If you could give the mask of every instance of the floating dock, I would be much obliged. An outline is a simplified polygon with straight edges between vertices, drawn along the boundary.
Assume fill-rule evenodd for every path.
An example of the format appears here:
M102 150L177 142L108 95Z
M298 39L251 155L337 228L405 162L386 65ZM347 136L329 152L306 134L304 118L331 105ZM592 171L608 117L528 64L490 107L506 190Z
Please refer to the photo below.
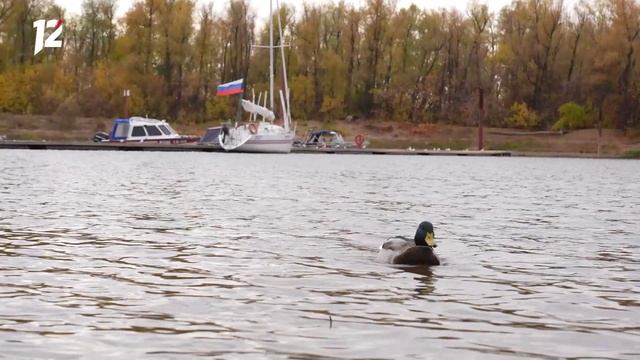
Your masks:
M365 149L355 148L339 149L341 148L293 148L291 153L304 153L327 154L358 154L381 155L425 155L448 156L511 156L511 152L507 151L493 151L453 150L416 150L388 149L366 148Z
M171 145L144 143L116 143L68 142L26 141L0 141L0 149L58 150L112 151L154 151L177 152L225 152L219 146L186 144ZM319 154L356 154L379 155L425 155L448 156L511 156L511 151L494 151L490 150L484 151L460 150L416 150L361 148L299 148L293 147L291 153Z

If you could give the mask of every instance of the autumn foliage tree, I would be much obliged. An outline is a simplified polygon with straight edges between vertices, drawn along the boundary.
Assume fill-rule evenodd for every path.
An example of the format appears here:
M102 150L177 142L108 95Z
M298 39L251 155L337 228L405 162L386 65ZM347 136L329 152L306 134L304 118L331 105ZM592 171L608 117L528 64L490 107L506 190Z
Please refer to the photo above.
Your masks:
M342 1L327 4L297 3L281 4L279 19L274 15L274 41L285 48L293 114L295 119L337 119L352 115L375 121L383 119L473 125L482 119L485 124L547 130L560 120L574 128L590 124L623 128L640 126L640 72L637 65L640 54L640 7L636 0L585 0L571 8L561 0L515 0L494 13L485 5L471 1L466 10L423 9L415 5L400 7L393 0L368 0L359 7ZM124 102L121 90L130 88L129 112L181 121L216 123L234 114L234 104L227 98L215 98L215 85L244 77L248 85L246 98L268 89L268 56L266 50L252 46L269 43L267 25L270 14L257 14L248 0L229 0L221 11L214 10L213 4L187 0L137 0L119 19L116 15L116 0L84 0L79 15L69 16L51 0L0 0L0 112L100 116L122 116ZM34 57L34 20L64 18L63 49L46 49ZM282 74L280 54L276 54L274 72L278 80ZM478 113L478 97L483 94L483 114Z

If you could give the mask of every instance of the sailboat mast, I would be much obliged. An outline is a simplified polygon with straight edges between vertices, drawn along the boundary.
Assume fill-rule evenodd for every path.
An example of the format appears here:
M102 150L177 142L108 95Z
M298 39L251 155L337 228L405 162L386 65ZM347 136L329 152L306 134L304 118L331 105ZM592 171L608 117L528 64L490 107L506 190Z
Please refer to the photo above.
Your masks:
M273 36L273 18L272 1L270 1L269 24L270 41L269 52L270 63L269 72L270 96L269 95L270 101L270 106L272 111L274 111L274 59Z
M289 90L288 86L286 64L285 60L284 43L284 38L282 28L282 23L280 15L280 9L279 0L276 0L276 4L278 15L278 24L279 30L280 46L282 61L283 75L285 96L284 101L286 105L285 116L285 129L288 131L291 124L291 119L289 97Z

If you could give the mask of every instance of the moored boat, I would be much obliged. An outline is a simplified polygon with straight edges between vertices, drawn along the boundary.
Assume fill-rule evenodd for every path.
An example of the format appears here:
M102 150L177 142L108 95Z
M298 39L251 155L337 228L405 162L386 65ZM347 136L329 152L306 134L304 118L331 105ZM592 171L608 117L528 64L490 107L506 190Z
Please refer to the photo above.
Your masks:
M241 125L231 128L227 125L224 125L219 135L219 140L222 148L228 151L251 152L274 153L289 153L295 136L293 131L288 131L282 127L266 121L260 121Z
M357 147L356 144L345 141L341 133L331 130L318 130L312 129L308 134L305 140L294 142L294 146L298 147L313 148L350 148Z
M270 46L259 46L269 49L270 66L269 77L269 93L270 107L266 108L267 94L264 98L264 104L260 105L260 96L257 103L240 98L240 104L243 109L251 114L251 121L243 124L236 123L232 125L228 123L223 125L219 134L219 141L222 148L227 151L271 153L290 153L295 136L295 129L292 128L286 66L283 45L274 46L273 37L273 12L270 11L269 29L270 33ZM283 122L282 126L275 124L274 103L274 73L273 69L274 59L274 48L280 48L282 57L282 68L284 91L279 91L282 118ZM243 86L243 79L235 81L218 86L218 96L224 96L238 94L242 95L244 91ZM283 38L282 28L279 17L280 11L276 9L278 15L280 38ZM262 119L257 121L259 115Z
M205 133L198 142L199 145L203 145L211 147L215 147L220 148L219 138L218 140L219 135L222 130L222 126L216 126L214 127L210 127L206 129Z
M161 120L139 117L131 117L126 119L119 118L114 120L112 129L107 138L97 134L93 141L100 142L142 142L164 144L175 144L196 143L201 137L195 136L178 134L165 120Z

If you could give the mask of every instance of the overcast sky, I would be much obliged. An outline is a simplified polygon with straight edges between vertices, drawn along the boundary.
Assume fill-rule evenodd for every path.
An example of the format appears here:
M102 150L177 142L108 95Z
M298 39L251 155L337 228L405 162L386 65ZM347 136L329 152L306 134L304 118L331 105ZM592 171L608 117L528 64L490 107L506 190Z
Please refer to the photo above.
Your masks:
M396 0L398 8L408 7L412 3L423 9L456 8L462 11L466 11L471 0ZM269 5L269 0L248 0L252 9L257 15L257 22L259 24L268 19ZM83 0L53 0L67 9L67 16L80 14ZM293 4L298 14L303 2L316 4L323 3L336 3L340 0L280 0L282 3ZM482 4L488 4L490 11L497 12L506 5L510 4L513 0L476 0ZM214 11L220 14L227 8L230 0L195 0L198 5L213 2L214 6ZM144 0L117 0L117 17L121 17L135 2ZM564 8L570 12L574 9L573 8L580 0L564 0ZM366 0L343 0L348 4L352 4L360 6L366 3ZM275 7L276 0L273 1Z
M397 0L398 8L406 7L413 3L422 8L449 8L453 7L466 11L469 0ZM56 0L54 1L67 9L69 15L74 14L80 14L81 8L82 0ZM264 17L268 14L269 6L269 0L248 0L252 8L257 13L259 18ZM123 15L131 6L137 0L118 0L118 7L117 12L118 16ZM490 9L494 11L499 9L512 1L510 0L498 0L486 1L480 0L480 3L485 3L489 4ZM214 8L217 12L221 12L227 7L229 0L214 0ZM345 0L345 3L360 5L366 3L366 0ZM300 8L301 1L281 0L283 3L294 4L296 8ZM324 0L307 0L304 2L313 3L329 3L338 1ZM196 0L197 4L204 3L208 3L212 0Z

